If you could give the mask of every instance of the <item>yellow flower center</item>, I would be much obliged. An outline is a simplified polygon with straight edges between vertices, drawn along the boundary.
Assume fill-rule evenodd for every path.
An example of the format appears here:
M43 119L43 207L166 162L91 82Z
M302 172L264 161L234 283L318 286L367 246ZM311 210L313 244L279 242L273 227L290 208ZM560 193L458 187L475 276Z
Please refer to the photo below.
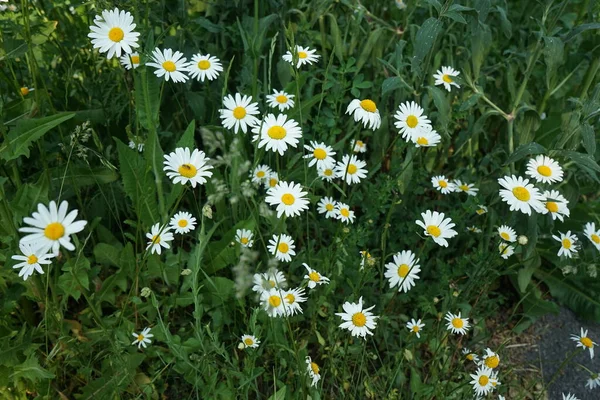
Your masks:
M280 296L276 295L271 295L268 300L269 304L273 307L277 307L280 306L281 302L281 300Z
M290 293L286 295L285 298L287 300L288 304L293 304L295 301L295 296L292 294Z
M326 151L321 148L317 148L313 151L313 155L316 159L321 160L325 159L327 155Z
M152 238L152 244L155 245L160 243L161 239L159 235L154 235Z
M398 275L402 278L404 278L408 275L410 267L406 264L402 264L398 267L397 271Z
M466 355L466 358L471 361L473 361L474 357L475 356L471 353L470 353Z
M460 318L453 318L451 322L453 327L459 329L463 328L464 323L462 319Z
M443 180L439 180L441 181L438 181L438 185L442 188L446 188L448 185L447 181Z
M552 202L550 201L546 203L546 207L550 212L554 213L558 212L559 208L558 209L558 205L556 202Z
M320 274L315 271L311 271L308 276L311 281L318 282L320 281Z
M246 115L246 109L243 107L239 106L235 108L234 107L233 114L234 118L238 119L243 119Z
M315 375L319 375L319 367L316 363L312 362L311 361L310 366L312 370Z
M244 338L244 343L248 346L250 346L254 344L254 341L250 338L246 338L245 340Z
M325 169L323 172L324 175L327 176L332 176L333 174L333 170L331 169Z
M289 247L287 243L280 243L278 246L278 251L282 253L287 253L289 251Z
M572 245L571 241L568 239L566 238L562 240L562 246L566 249L570 249Z
M265 176L265 172L261 170L262 171L258 171L256 174L257 177L259 178L263 178Z
M63 237L65 233L65 229L63 225L59 222L54 222L49 224L48 224L44 230L44 234L48 239L53 240L57 240L62 237Z
M507 232L503 232L501 233L500 234L500 235L503 239L508 241L510 240L510 236L509 235Z
M360 148L364 146L364 144L361 140L357 140L355 144L356 146Z
M415 325L412 328L412 332L415 332L416 333L420 331L420 330L419 326Z
M173 72L176 71L176 64L173 62L169 60L162 63L162 68L169 72Z
M418 119L417 117L413 115L409 115L406 119L406 124L411 128L415 128L418 124Z
M275 287L276 286L276 282L273 280L269 280L268 282L271 288Z
M276 101L281 104L286 104L288 100L288 98L284 95L279 95L276 97Z
M286 193L281 197L281 201L286 205L289 206L295 203L295 198L292 194L288 193Z
M21 87L20 90L21 94L24 96L26 96L30 92L29 88L25 87Z
M200 60L197 65L199 69L204 70L205 70L209 69L211 65L209 61L207 60Z
M124 39L124 32L121 28L117 27L114 27L109 30L108 36L110 40L117 43Z
M478 381L481 386L486 386L489 382L489 377L485 375L481 375L483 376L480 376Z
M197 172L197 170L195 166L191 164L182 164L178 169L179 174L187 178L192 178L196 176Z
M352 322L355 326L360 327L361 327L365 326L366 322L366 316L361 312L357 312L359 313L355 313L352 317Z
M499 359L496 355L488 357L485 360L485 365L490 368L494 369L494 368L498 367L499 363Z
M349 164L347 169L347 173L351 175L355 174L357 171L357 166L353 164Z
M600 236L599 236L595 234L591 234L591 239L594 243L599 244L600 244Z
M528 190L524 187L519 186L512 189L512 191L513 195L519 200L525 202L527 202L530 198L530 194Z
M459 187L462 191L466 191L465 192L469 190L469 186L465 184L461 185Z
M138 334L137 339L137 340L141 342L142 340L143 342L144 336L145 335L140 334Z
M349 210L346 208L341 208L340 210L340 214L346 218L350 217L349 216Z
M551 176L552 172L552 171L548 166L542 165L537 168L537 172L541 175L547 177Z
M269 128L267 133L269 137L273 139L280 140L286 137L287 132L286 132L285 128L284 128L280 126L271 126L273 127Z
M243 237L240 239L240 243L244 244L244 245L248 244L249 241L247 237Z
M270 178L269 182L269 186L272 187L276 186L278 182L279 181L275 178Z
M593 343L591 339L587 337L582 337L580 340L580 341L584 346L588 348L592 348L593 347Z
M28 264L34 264L38 262L38 258L35 254L31 254L33 255L28 256L27 261Z
M453 81L451 77L447 74L445 74L442 76L442 80L447 83L452 83Z
M441 231L439 227L434 225L430 225L426 227L426 232L430 235L437 238L438 237L441 235Z
M334 205L330 203L325 206L325 207L327 211L333 211L334 207Z
M133 55L131 56L130 56L132 64L139 64L140 62L140 57L137 55Z
M303 51L299 51L301 52L298 52L298 57L301 59L307 58L307 53Z
M377 110L375 102L369 99L365 99L360 102L360 105L365 111L373 113Z
M178 226L183 228L187 226L188 225L188 221L184 219L182 219L178 221Z
M416 142L418 142L416 143L422 146L425 146L429 144L427 138L423 137L419 137Z

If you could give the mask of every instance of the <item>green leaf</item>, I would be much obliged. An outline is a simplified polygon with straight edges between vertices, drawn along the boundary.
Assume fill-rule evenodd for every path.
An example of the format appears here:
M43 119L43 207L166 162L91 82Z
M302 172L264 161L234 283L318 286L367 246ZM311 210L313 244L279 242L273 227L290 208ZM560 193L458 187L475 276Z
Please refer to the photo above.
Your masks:
M403 83L401 78L397 76L393 76L395 77L390 77L385 79L382 84L382 96L386 95L389 92L398 89L403 86Z
M420 66L427 54L429 53L442 29L442 24L437 18L429 17L421 26L417 32L413 46L414 50L412 62L412 66L413 70L420 70Z
M480 93L476 93L471 96L464 102L460 105L459 111L465 111L471 108L475 105L476 105L481 95Z
M583 142L583 145L588 154L593 157L596 151L596 143L595 132L593 127L586 122L581 129L581 134Z
M419 372L416 368L411 367L410 380L410 388L412 393L414 394L419 393L420 390L422 385L422 381Z
M10 130L8 134L8 139L4 142L0 148L0 157L7 161L13 160L23 155L29 158L30 154L29 147L36 141L53 128L66 121L74 117L76 113L60 113L49 117L34 119L20 119L17 123L16 127Z
M74 188L80 188L92 185L102 185L111 183L117 180L119 176L117 172L113 169L101 166L92 168L88 165L84 166L79 166L71 164L68 168L65 175L65 170L64 166L51 169L50 174L52 177L52 184L60 186L60 185L64 177L65 183Z
M268 400L283 400L286 398L287 386L283 386L283 387L278 390L278 391L268 398Z
M458 12L454 11L449 11L443 15L445 16L443 17L447 17L455 21L456 22L464 24L467 24L467 22L463 16Z
M373 51L377 42L384 31L384 28L377 28L370 33L368 38L364 45L361 53L357 61L356 67L359 71L366 62Z
M120 250L114 246L109 244L103 243L98 243L94 248L93 252L95 257L96 262L105 265L110 266L119 267L120 255Z
M535 142L531 142L526 144L519 146L509 157L504 164L505 166L515 162L529 155L536 154L542 154L546 152L545 148L539 144Z
M480 70L483 62L493 42L490 28L486 25L478 24L471 34L471 55L473 70L473 76L475 81L479 78Z
M52 379L56 376L47 370L41 367L37 358L35 355L31 355L26 361L21 364L14 367L14 371L10 378L14 379L21 378L26 379L34 383L44 379Z
M594 159L589 154L585 154L574 151L561 151L562 154L569 158L573 161L580 167L587 170L592 170L600 173L600 167Z
M594 23L590 23L578 25L565 35L563 41L567 42L572 39L576 36L585 31L590 30L600 29L600 22L596 22Z
M137 116L142 127L149 131L155 131L159 123L160 91L160 84L158 79L144 67L142 67L135 71L140 71L135 75L138 79L135 79L135 91L134 95L135 99L136 109Z
M195 120L192 120L177 143L175 147L188 147L192 149L195 147L194 142L195 124Z
M80 255L78 259L71 259L63 266L62 270L64 273L59 277L58 286L62 290L65 295L73 297L77 301L81 294L81 290L87 290L89 286L89 280L88 273L90 270L90 262L84 257Z
M343 51L344 47L336 17L332 13L327 14L328 20L330 24L330 34L333 39L334 51L339 62L342 63L344 62Z
M543 53L546 64L546 86L548 90L552 89L551 85L554 77L558 68L564 61L564 44L560 38L556 37L544 37L544 41L545 45Z
M438 123L442 125L443 131L447 132L448 131L447 127L450 120L450 108L446 96L445 92L436 87L428 87L429 94L430 94L438 111Z

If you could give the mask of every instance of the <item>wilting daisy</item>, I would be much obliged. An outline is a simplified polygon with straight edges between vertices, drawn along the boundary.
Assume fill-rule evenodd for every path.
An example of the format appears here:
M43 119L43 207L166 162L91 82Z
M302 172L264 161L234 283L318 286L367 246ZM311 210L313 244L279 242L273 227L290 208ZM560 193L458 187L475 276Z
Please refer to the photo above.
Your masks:
M485 349L485 353L482 358L482 364L491 369L494 369L498 367L500 360L500 358L498 354L494 352L489 348Z
M462 354L464 355L467 360L477 363L479 358L478 355L473 352L467 348L463 348L462 350Z
M260 140L258 144L259 148L265 147L266 150L276 152L283 156L289 145L295 149L303 132L297 122L293 119L289 119L286 115L280 113L277 117L273 114L268 114L264 119L262 123L255 126L252 130L254 134L253 141Z
M595 389L596 387L600 387L600 374L592 374L590 378L588 380L585 386L587 388L589 388L589 390Z
M503 259L507 259L512 255L514 254L514 246L512 246L504 242L500 242L498 246L498 250L500 255Z
M24 86L20 88L20 92L22 96L27 96L30 92L36 90L33 88L31 88Z
M180 183L185 186L189 181L194 189L197 184L201 185L207 182L206 178L210 178L214 173L210 171L214 167L206 163L211 159L206 157L205 153L197 149L190 153L190 148L176 148L175 151L164 155L165 160L164 163L165 165L164 170L169 178L173 181L174 184Z
M75 221L79 210L73 210L67 214L68 208L68 202L63 200L58 208L55 201L51 201L48 208L40 202L38 205L37 212L33 212L32 216L23 218L24 223L32 226L19 228L19 232L24 232L29 234L20 239L20 243L27 243L38 242L39 247L45 252L50 251L57 256L60 246L70 251L75 250L75 246L71 243L70 235L77 233L83 230L88 222L83 220Z
M499 184L505 189L500 189L499 193L503 201L510 205L510 211L520 211L525 214L531 215L531 207L537 212L543 212L545 199L538 189L528 182L530 180L514 176L507 176L498 179Z
M450 312L448 312L445 317L446 321L448 322L447 326L447 330L450 330L452 333L464 335L466 334L469 328L469 323L468 318L462 318L460 311L456 316Z
M260 184L264 183L268 176L272 171L271 170L269 166L262 164L264 165L259 165L253 169L253 170L250 175L251 175L251 180L255 183Z
M174 238L168 227L161 227L159 223L155 223L152 227L150 232L145 235L149 240L147 245L146 250L150 249L151 254L156 253L160 255L163 247L167 249L171 248L168 242L173 240Z
M456 231L452 229L455 225L449 217L445 219L445 214L429 210L420 214L424 221L418 220L414 222L424 229L424 234L433 238L436 243L441 246L448 247L448 243L446 239L451 238L457 235Z
M192 214L188 212L178 212L171 218L170 223L170 229L174 230L177 234L185 234L195 229L196 222L196 218Z
M337 219L337 213L339 212L336 206L337 202L332 199L334 198L328 197L323 197L317 205L317 210L320 215L324 213L326 218L330 218Z
M310 141L310 145L304 145L304 148L310 152L311 154L304 155L304 158L310 159L308 166L310 167L316 164L317 169L322 168L333 168L335 165L335 160L333 157L336 153L331 146L329 146L324 143L319 143L315 141Z
M157 69L153 72L159 78L164 76L166 81L172 80L176 83L181 83L186 81L190 78L186 73L188 70L187 58L183 57L183 53L169 49L160 50L159 48L155 48L152 54L152 62L147 63L148 66L154 67Z
M366 162L360 160L354 155L344 155L340 161L336 164L335 171L337 175L345 180L347 184L352 184L359 183L361 179L366 178L367 170L363 167L366 167Z
M262 304L264 309L270 317L279 317L285 315L285 308L283 296L283 292L277 288L272 288L261 293L260 300Z
M491 376L493 371L489 368L485 367L479 367L476 372L476 374L469 374L474 379L470 382L473 386L473 388L477 396L485 396L494 389L493 388L491 380Z
M494 390L495 390L497 386L501 385L501 383L498 378L498 371L493 371L490 376L490 381ZM501 400L503 399L498 399Z
M458 192L462 192L466 193L471 196L476 196L479 189L474 186L474 184L469 184L460 180L455 179L454 181L455 187L455 191Z
M390 288L398 287L398 292L408 292L415 284L415 279L420 279L418 275L421 270L419 264L418 266L419 259L416 259L415 254L410 251L405 250L395 254L393 257L393 262L388 263L385 265L386 271L384 275L389 281Z
M585 235L592 243L597 249L599 252L600 250L600 229L596 230L595 224L594 222L590 222L585 224L584 229L584 233Z
M287 282L285 277L282 272L275 268L271 268L266 273L254 274L253 281L254 285L252 288L253 291L259 293L275 288L283 289L287 287Z
M287 217L292 217L300 215L302 211L307 210L309 202L307 198L307 192L303 190L302 185L291 182L280 181L274 188L270 188L267 192L267 196L265 200L271 206L276 205L277 216L279 219L284 212Z
M367 265L372 266L374 263L374 259L368 251L364 250L363 250L359 252L359 253L361 257L360 264L360 270L364 269L365 265Z
M364 142L360 140L356 140L355 142L354 138L351 142L351 147L353 152L356 153L365 153L367 150L367 144Z
M317 62L320 56L316 54L316 50L312 50L307 47L298 46L298 44L295 48L295 55L297 58L296 68L300 68L303 64L312 64L313 62ZM285 55L282 56L283 60L293 65L294 59L294 55L288 50Z
M140 57L138 53L134 52L135 53L128 54L124 54L124 55L120 57L120 64L128 70L135 69L140 66Z
M285 91L278 91L275 89L273 89L273 94L266 96L268 106L274 108L278 108L280 112L282 112L290 108L294 107L294 102L293 98L296 96L286 93Z
M577 343L577 347L582 347L585 351L585 349L589 349L590 357L592 360L594 356L594 346L598 344L594 342L588 336L588 330L581 328L579 336L575 334L571 334L571 339Z
M478 215L482 215L488 212L488 208L486 206L482 205L478 205L476 212Z
M514 229L506 225L503 225L498 228L498 233L500 237L506 241L511 242L515 242L517 237L516 232Z
M133 31L137 25L133 23L133 16L128 12L116 8L113 10L106 10L102 11L102 17L98 16L94 19L94 25L90 26L91 31L87 36L92 39L93 48L98 48L101 53L107 52L107 58L110 59L114 56L120 57L122 52L127 54L133 52L132 48L139 47L138 40L139 33Z
M294 241L291 236L284 234L278 235L280 236L274 234L272 239L269 240L269 244L267 247L268 251L272 254L279 260L283 262L290 262L292 256L296 255Z
M394 125L399 129L403 139L407 141L412 140L413 137L427 127L431 127L430 120L424 115L424 111L418 104L413 101L400 104L399 109L393 117L397 120Z
M349 330L352 336L354 336L366 338L366 334L373 335L372 331L376 326L376 319L379 317L370 312L375 306L363 309L362 297L360 297L359 302L355 303L345 302L343 305L344 312L340 313L336 313L336 315L340 316L344 322L338 327Z
M563 171L559 164L554 160L544 155L538 155L535 159L531 159L528 161L526 174L533 178L538 182L547 183L553 183L563 181Z
M304 279L308 279L308 288L311 289L315 288L318 285L329 284L330 279L322 275L318 272L310 267L305 263L302 264L307 270L307 275L304 276Z
M361 100L355 99L350 102L345 113L353 115L354 121L357 122L361 121L365 128L375 130L379 128L381 124L381 119L379 111L374 101L367 99Z
M318 176L324 181L330 182L339 177L337 172L335 171L334 166L330 167L324 168L317 168Z
M337 202L336 205L337 214L336 212L336 218L347 224L352 223L353 223L355 218L355 214L354 211L350 210L349 206L345 203Z
M569 392L566 396L564 395L566 394L562 393L563 400L580 400L577 397Z
M440 176L435 176L431 178L432 186L443 194L447 194L452 192L456 189L454 183L449 182L447 178L443 175L438 175Z
M282 296L284 300L284 308L286 316L292 316L297 313L301 313L303 312L300 304L306 301L305 293L303 288L295 288L293 289L287 290L282 293Z
M307 356L306 358L307 370L312 381L311 386L315 386L321 378L319 366L316 363L312 361L311 357Z
M411 137L412 142L414 143L417 148L422 147L435 147L441 141L441 136L434 130L429 126L427 126L417 132L414 132Z
M18 276L23 278L24 282L36 271L41 274L45 274L42 268L42 265L52 264L51 258L55 257L55 255L47 252L47 250L40 246L38 242L25 243L21 242L19 246L22 255L13 255L11 258L20 262L16 264L11 268L16 269L20 269Z
M241 349L252 348L256 348L259 346L260 342L254 335L242 335L241 340L240 346L237 347Z
M412 318L411 321L407 322L406 326L413 334L414 332L419 339L420 337L420 333L421 329L426 325L422 323L421 322L421 318L416 321Z
M222 65L217 57L212 56L209 54L204 55L200 54L195 54L188 65L189 76L193 79L204 82L205 78L211 81L217 78L219 74L223 71Z
M545 198L545 208L541 210L543 214L550 213L553 220L559 219L562 223L564 221L564 217L570 217L570 212L567 206L569 201L556 190L548 190L543 193L543 195Z
M482 233L482 230L479 228L473 225L474 226L466 227L466 231L476 233Z
M461 88L453 79L461 73L449 66L442 66L441 70L438 70L433 76L435 80L435 85L443 85L448 92L452 91L451 90L451 86L456 86L454 87Z
M136 338L132 343L132 345L138 344L138 348L144 347L145 348L148 346L146 345L151 343L151 341L152 340L148 339L154 337L152 336L154 335L149 333L151 329L152 328L146 327L142 332L138 334L134 332L132 335Z
M241 95L240 93L236 93L235 96L228 95L224 97L223 102L224 109L219 109L220 117L222 121L222 125L227 129L233 129L236 135L241 128L243 134L247 132L249 127L251 128L258 124L259 124L259 119L254 116L259 114L258 105L256 102L252 103L252 96Z
M237 229L236 232L235 240L239 243L244 247L252 247L253 243L253 234L250 230L244 229Z
M271 171L266 178L264 183L265 189L269 190L268 189L276 187L279 182L279 178L277 172Z
M562 247L559 250L557 255L560 256L564 254L567 258L572 258L573 254L578 252L576 244L577 238L575 234L571 234L571 231L567 231L566 235L560 232L559 231L560 237L552 234L552 238L560 242Z

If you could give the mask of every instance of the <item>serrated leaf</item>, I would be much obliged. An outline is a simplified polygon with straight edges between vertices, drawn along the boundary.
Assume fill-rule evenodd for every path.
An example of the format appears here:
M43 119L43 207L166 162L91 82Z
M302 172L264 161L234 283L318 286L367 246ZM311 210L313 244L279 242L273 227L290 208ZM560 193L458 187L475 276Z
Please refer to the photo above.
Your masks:
M33 355L28 358L21 364L14 367L14 371L11 376L12 379L20 378L29 380L33 383L36 383L41 380L46 379L52 379L56 376L40 366L37 356Z
M536 154L542 154L546 152L545 148L539 144L535 142L532 142L519 146L509 157L504 164L505 166L509 164L513 163L529 155Z
M581 129L581 133L583 144L585 149L589 155L594 156L596 151L596 143L595 132L593 127L586 122Z
M576 163L579 167L585 171L593 178L598 182L598 178L595 172L600 172L600 167L594 159L589 154L585 154L573 151L561 151L561 154L569 158Z
M88 273L90 269L90 264L86 257L81 256L77 259L70 259L62 268L63 273L61 275L58 280L58 287L62 290L65 295L73 297L77 301L81 294L81 290L87 290L89 286L89 278Z
M471 49L472 57L471 55L472 62L474 79L478 80L481 66L493 42L490 29L487 25L477 24L475 30L474 28L471 34Z

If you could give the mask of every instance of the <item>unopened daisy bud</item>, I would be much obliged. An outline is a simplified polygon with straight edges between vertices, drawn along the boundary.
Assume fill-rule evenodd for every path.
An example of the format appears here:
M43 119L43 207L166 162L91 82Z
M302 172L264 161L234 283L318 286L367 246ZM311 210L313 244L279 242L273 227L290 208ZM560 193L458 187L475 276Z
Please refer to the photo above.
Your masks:
M185 269L181 271L181 275L183 276L187 276L191 274L192 273L191 269Z
M595 265L593 264L587 266L587 272L590 277L595 278L597 277L597 269Z
M434 297L433 300L434 304L437 304L439 301L440 300L436 297Z
M458 291L454 291L453 294L454 297L458 297L459 296L459 292Z
M152 292L150 288L147 287L143 287L145 288L142 288L140 294L142 297L146 297L146 298L150 296Z
M206 218L212 219L213 215L212 209L210 205L208 204L207 204L202 208L202 212L203 216L208 217Z
M518 243L523 246L527 245L528 241L528 237L524 235L519 235L517 241L518 239Z

